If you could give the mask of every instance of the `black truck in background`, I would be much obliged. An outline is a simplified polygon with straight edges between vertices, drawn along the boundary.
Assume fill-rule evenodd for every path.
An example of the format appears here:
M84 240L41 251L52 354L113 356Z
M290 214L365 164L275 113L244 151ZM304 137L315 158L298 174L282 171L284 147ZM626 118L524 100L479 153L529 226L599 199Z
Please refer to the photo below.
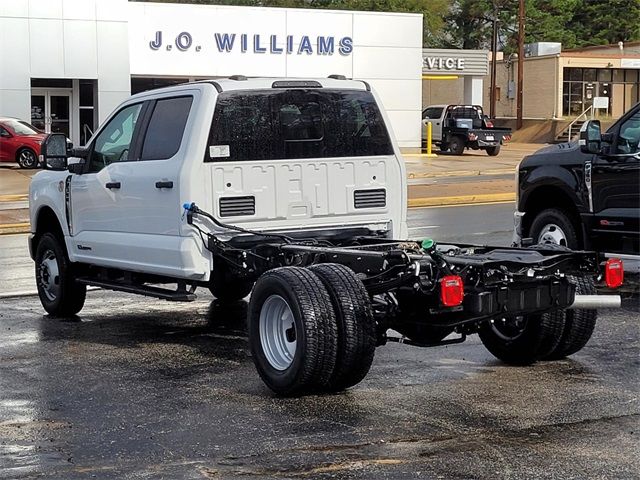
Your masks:
M502 144L511 140L511 128L495 127L490 119L485 115L481 106L477 105L431 105L422 111L422 143L426 148L427 136L426 124L430 122L432 126L432 142L438 146L441 152L449 151L455 155L462 155L466 149L485 150L489 156L498 156Z
M625 260L626 268L637 273L640 255L640 102L632 108L605 133L601 133L599 120L590 120L582 126L579 142L548 146L524 158L517 169L516 179L517 197L516 202L514 243L520 244L525 237L534 244L555 243L574 249L595 250L602 253L611 253Z

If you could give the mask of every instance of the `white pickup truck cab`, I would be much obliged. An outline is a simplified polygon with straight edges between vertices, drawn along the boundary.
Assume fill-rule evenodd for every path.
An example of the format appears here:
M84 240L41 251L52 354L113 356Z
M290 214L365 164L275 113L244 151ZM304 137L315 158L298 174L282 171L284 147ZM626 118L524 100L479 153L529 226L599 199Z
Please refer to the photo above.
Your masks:
M42 155L47 169L33 177L30 190L31 250L40 302L52 316L74 315L84 307L87 285L178 301L193 301L197 287L208 287L219 301L234 301L250 295L247 326L252 356L262 380L275 392L288 395L345 389L360 382L370 369L376 347L392 340L423 347L462 342L468 334L478 333L490 352L507 362L520 364L569 355L583 348L595 324L595 310L579 310L607 304L606 299L592 298L593 280L599 269L597 254L543 248L539 251L497 247L437 245L430 239L406 241L406 175L402 159L385 114L367 83L337 77L315 80L237 78L192 83L137 94L119 106L84 148L68 149L64 135L52 134L43 142ZM621 283L620 265L610 264L606 278L611 287ZM387 336L387 331L401 332L402 337Z
M193 83L139 93L120 105L89 141L84 152L85 163L71 172L45 170L34 177L30 188L31 249L34 254L45 224L57 223L69 261L190 280L208 282L214 269L212 253L203 248L198 233L184 221L183 203L192 202L229 223L259 231L304 231L306 236L362 228L396 238L406 237L406 178L404 165L383 111L378 108L375 94L365 82L334 79L311 81L237 78Z

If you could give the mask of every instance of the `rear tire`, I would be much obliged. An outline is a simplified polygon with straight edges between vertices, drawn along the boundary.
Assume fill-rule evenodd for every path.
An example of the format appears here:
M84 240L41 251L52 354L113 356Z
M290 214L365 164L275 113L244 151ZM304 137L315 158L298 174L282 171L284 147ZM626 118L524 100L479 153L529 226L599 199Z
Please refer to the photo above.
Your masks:
M479 332L480 339L489 352L499 359L506 363L516 365L528 365L548 355L556 349L561 339L565 323L564 311L557 310L540 315L531 315L523 317L523 325L519 328L513 324L501 325L498 320L493 323L487 323L482 326Z
M254 284L253 280L241 278L228 271L228 268L222 264L215 264L209 284L209 289L213 296L223 303L231 303L239 301L243 299L250 294Z
M256 282L249 304L248 324L249 342L256 369L267 386L277 394L292 396L327 390L334 370L338 346L338 329L329 294L320 279L311 271L298 267L283 267L267 271Z
M352 270L345 266L337 264L319 264L308 268L318 276L328 291L336 317L338 332L338 345L336 365L328 384L327 390L335 392L354 386L364 379L370 368L374 358L376 343L376 327L372 312L368 293L363 283Z
M86 285L77 283L74 277L72 266L67 257L66 250L57 237L50 233L44 233L38 243L35 257L37 290L41 302L45 310L54 317L68 317L77 314L83 307L86 297Z
M459 136L455 136L450 138L449 144L449 148L452 154L457 155L463 155L465 148L465 140Z
M446 143L441 143L439 146L439 151L443 153L445 153L449 151L449 145Z
M565 311L566 319L564 329L559 344L545 359L552 360L562 359L579 351L585 346L591 337L595 328L597 317L597 310L591 309L574 309ZM575 285L577 295L594 295L597 293L593 279L589 277L585 276L578 277L574 276L568 276L569 281Z
M486 151L489 156L496 156L499 154L500 150L500 145L496 145L498 146L488 147L487 146Z

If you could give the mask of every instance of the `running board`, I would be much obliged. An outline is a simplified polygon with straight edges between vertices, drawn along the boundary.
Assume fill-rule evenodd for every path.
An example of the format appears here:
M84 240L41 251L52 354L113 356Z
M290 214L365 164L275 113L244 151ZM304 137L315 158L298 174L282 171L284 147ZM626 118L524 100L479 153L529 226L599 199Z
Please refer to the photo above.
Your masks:
M147 285L135 285L131 284L106 281L80 277L76 279L78 283L95 286L114 291L119 291L147 296L177 302L190 302L196 300L195 287L191 290L187 290L183 288L178 288L177 290L173 290Z

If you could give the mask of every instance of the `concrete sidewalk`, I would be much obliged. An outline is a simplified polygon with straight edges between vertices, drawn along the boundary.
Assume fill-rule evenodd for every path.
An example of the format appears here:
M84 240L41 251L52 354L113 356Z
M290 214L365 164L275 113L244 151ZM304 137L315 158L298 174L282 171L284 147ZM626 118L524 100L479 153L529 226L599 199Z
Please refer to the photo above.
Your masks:
M424 154L410 153L403 153L409 181L408 191L409 207L420 207L513 201L515 197L513 174L517 165L522 158L543 146L539 144L523 144L513 143L504 146L498 156L490 157L483 151L469 151L460 156L439 153L437 157L428 157ZM11 164L0 165L0 234L29 232L28 189L31 178L39 170L23 170Z

